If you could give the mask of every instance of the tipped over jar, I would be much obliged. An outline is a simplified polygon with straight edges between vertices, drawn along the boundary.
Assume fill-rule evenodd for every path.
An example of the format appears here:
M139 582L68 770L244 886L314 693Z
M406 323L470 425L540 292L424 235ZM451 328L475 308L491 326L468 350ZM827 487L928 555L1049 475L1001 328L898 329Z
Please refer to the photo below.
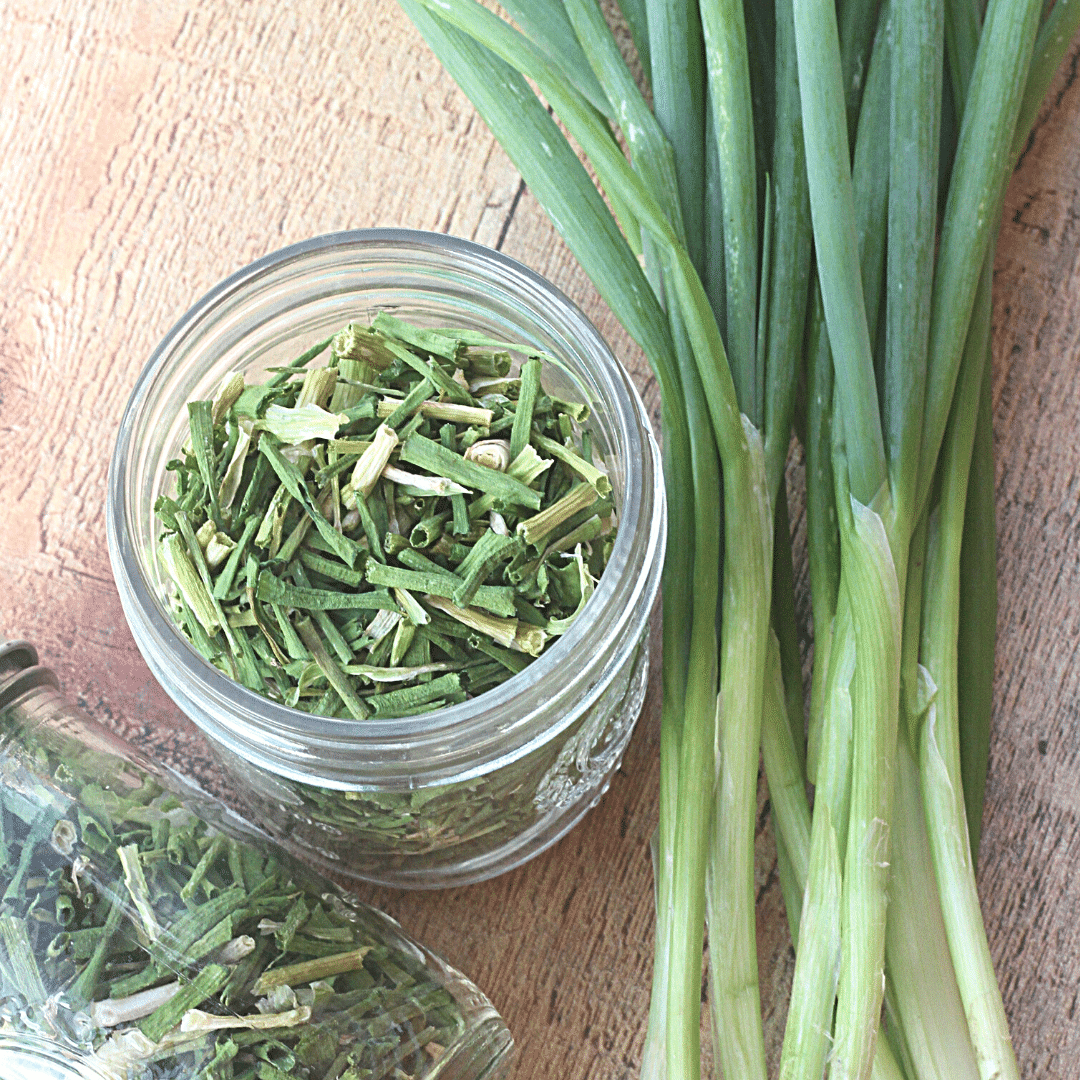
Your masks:
M169 770L156 766L65 700L27 642L0 643L0 1075L60 1080L364 1080L437 1077L470 1080L501 1075L513 1044L491 1004L468 980L411 940L389 919L289 857L229 809Z

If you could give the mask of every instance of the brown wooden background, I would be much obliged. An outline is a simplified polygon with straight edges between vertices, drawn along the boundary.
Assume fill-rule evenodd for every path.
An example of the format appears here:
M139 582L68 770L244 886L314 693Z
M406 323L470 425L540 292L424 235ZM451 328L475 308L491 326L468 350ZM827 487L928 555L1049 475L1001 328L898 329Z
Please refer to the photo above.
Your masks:
M114 435L127 395L155 343L193 300L234 269L287 243L342 228L395 225L447 231L501 248L552 279L586 309L630 368L652 407L657 397L644 366L486 130L391 0L0 0L0 634L34 639L70 693L106 724L213 787L219 781L199 735L155 685L132 642L112 583L104 529L105 482ZM997 264L994 387L1001 590L995 722L980 879L985 917L1024 1077L1080 1076L1080 828L1080 367L1080 94L1075 43L1009 191ZM644 1037L652 947L652 890L648 843L656 817L658 702L655 679L626 760L601 805L567 838L526 867L483 885L428 895L361 889L485 988L515 1031L521 1080L635 1077ZM792 960L767 829L759 830L759 938L763 996L771 1049L777 1048Z

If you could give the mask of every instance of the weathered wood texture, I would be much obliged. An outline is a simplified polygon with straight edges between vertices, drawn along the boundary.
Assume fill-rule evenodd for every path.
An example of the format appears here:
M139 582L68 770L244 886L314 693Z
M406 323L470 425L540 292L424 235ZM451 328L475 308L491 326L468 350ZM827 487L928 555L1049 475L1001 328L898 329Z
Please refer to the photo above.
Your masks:
M111 579L104 530L105 481L115 431L128 393L154 344L191 301L232 270L287 243L341 228L395 224L448 231L499 247L550 277L594 317L655 407L656 394L645 367L477 117L390 0L297 0L290 4L207 0L9 0L1 6L0 225L0 634L33 638L68 690L105 723L213 787L218 780L200 737L153 682L129 635ZM1080 102L1075 45L1009 192L997 264L994 386L1001 593L995 723L980 875L985 917L1025 1078L1075 1076L1080 1054L1080 778L1080 182ZM428 895L361 889L480 983L506 1015L520 1046L517 1075L525 1079L634 1077L643 1044L652 949L651 874L647 844L657 816L658 680L654 679L631 749L602 804L565 840L526 867L483 885ZM759 941L769 1046L776 1052L792 960L767 830L759 829Z

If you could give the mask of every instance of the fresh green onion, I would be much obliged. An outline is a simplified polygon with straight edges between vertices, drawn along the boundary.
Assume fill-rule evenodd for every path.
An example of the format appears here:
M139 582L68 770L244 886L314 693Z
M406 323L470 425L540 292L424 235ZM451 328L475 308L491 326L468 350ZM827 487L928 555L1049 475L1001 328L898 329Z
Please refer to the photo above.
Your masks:
M660 811L654 854L657 918L653 992L641 1074L649 1080L697 1078L703 909L710 920L710 992L717 1059L725 1076L765 1076L755 939L753 849L759 748L771 791L780 881L799 952L780 1075L819 1077L827 1062L834 1077L970 1077L979 1057L1010 1071L1000 996L983 956L970 863L958 858L965 803L981 806L989 632L958 616L960 586L924 587L923 546L933 537L930 574L957 577L964 498L977 482L955 444L982 408L965 353L987 343L991 243L1007 172L1079 16L1071 3L1051 9L1025 90L1039 4L992 0L981 40L975 0L843 0L838 9L826 0L627 0L624 11L651 78L651 108L624 63L596 0L510 5L522 35L474 0L400 0L502 144L611 309L643 349L661 384L670 541L665 569ZM530 546L506 565L515 584L533 572L541 549L570 551L602 519L606 477L555 436L530 434L531 445L569 467L581 482L518 527ZM809 559L815 628L810 723L803 770L802 693L783 471L794 415L806 444ZM972 705L970 752L928 741L932 715L959 729L954 702L934 698L930 661L955 681L954 630L965 641L984 696ZM510 650L530 623L458 606L467 593L430 589L423 603ZM943 438L954 516L927 518ZM533 409L524 367L518 416L502 426L518 459ZM472 530L507 494L456 480L483 493L466 507ZM984 544L993 524L985 499L967 533ZM962 117L955 153L944 134L950 107ZM990 451L983 447L978 491L986 494ZM439 576L437 564L409 561L409 571ZM569 133L596 179L595 185L555 120ZM936 207L947 190L939 244ZM929 899L935 880L955 890ZM816 784L811 816L804 779ZM921 737L921 778L912 755ZM883 998L889 1026L878 1030Z

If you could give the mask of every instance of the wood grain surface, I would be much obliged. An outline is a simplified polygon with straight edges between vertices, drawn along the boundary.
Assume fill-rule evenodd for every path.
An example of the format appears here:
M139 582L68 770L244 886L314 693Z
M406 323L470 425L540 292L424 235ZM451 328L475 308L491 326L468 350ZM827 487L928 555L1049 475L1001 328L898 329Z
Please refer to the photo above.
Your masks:
M233 270L287 243L342 228L399 225L450 232L498 247L552 279L587 311L627 365L654 410L658 400L646 368L479 119L391 0L159 0L0 0L0 623L0 635L33 639L68 691L107 725L215 789L221 782L200 736L153 682L128 632L111 578L104 528L105 484L114 436L128 393L154 345L192 301ZM1024 1077L1080 1076L1080 366L1080 93L1075 42L1009 190L995 274L994 404L1001 593L994 726L980 874L985 919ZM519 1044L516 1073L522 1080L632 1077L638 1073L647 1011L653 928L649 838L657 819L658 639L650 695L625 760L602 804L562 842L521 869L481 885L434 894L359 889L478 982L503 1012ZM792 963L762 791L758 847L760 965L770 1053L777 1052ZM801 553L802 506L795 502L792 519Z

